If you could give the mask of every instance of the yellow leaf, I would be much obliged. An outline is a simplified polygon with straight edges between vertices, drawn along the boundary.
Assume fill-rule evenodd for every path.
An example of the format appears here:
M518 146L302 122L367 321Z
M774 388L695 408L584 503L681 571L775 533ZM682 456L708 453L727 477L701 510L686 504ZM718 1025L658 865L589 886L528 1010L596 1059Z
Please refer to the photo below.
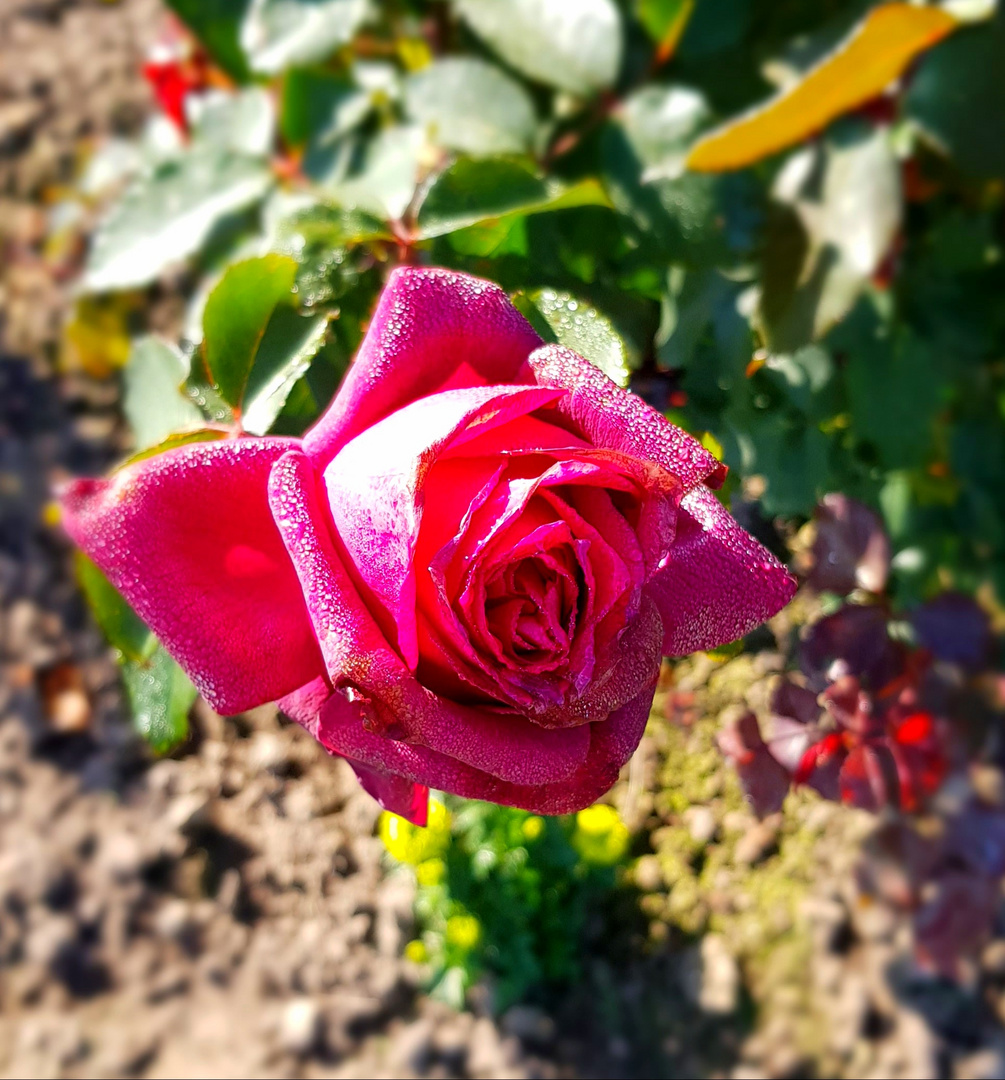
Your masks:
M802 78L764 105L732 121L695 143L685 163L693 171L718 172L742 168L818 132L834 119L874 98L899 76L917 54L939 42L960 24L954 16L939 8L919 7L906 3L889 3L872 10L837 49Z
M137 306L137 296L129 293L118 293L102 297L83 297L77 301L70 320L64 327L61 354L62 369L67 371L82 370L96 378L106 378L114 371L124 366L128 360L131 348L129 321L130 314Z

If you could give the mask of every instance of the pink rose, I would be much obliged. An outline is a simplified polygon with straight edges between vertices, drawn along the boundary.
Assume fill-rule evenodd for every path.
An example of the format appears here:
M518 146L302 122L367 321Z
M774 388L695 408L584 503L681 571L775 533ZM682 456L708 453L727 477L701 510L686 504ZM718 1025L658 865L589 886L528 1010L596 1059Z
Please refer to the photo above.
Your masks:
M304 439L252 438L188 445L132 465L107 479L75 481L63 497L66 529L134 606L216 709L229 714L274 700L333 752L348 759L368 791L389 808L424 822L427 786L545 813L573 812L590 804L611 786L643 735L661 658L732 641L783 607L795 583L775 558L737 525L712 493L726 471L700 444L568 349L543 343L495 284L443 270L404 268L392 273L357 358L329 410Z

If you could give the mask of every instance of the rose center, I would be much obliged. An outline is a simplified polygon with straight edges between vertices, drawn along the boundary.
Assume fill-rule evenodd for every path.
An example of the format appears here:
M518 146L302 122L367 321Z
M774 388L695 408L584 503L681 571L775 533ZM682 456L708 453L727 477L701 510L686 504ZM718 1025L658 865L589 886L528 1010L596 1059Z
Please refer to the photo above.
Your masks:
M559 663L567 657L574 637L582 586L582 573L571 551L564 547L546 554L526 557L496 570L488 578L485 588L485 609L487 629L497 642L505 659L515 665Z

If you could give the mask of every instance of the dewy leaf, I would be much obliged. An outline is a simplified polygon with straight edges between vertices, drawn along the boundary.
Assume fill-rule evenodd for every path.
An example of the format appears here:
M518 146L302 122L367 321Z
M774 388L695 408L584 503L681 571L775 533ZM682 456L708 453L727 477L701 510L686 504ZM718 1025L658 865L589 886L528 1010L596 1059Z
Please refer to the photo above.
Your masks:
M278 304L292 303L297 264L290 256L270 254L231 265L208 298L203 318L204 335L203 350L208 372L225 400L237 410L241 408L247 384L268 324Z
M247 81L249 73L246 59L239 43L239 31L248 6L248 0L166 0L167 5L188 26L218 64L230 75L239 82Z
M75 555L75 564L78 580L96 620L109 643L127 659L141 661L149 656L157 642L147 627L95 564L79 550Z
M228 150L253 157L265 157L272 152L276 123L275 110L271 96L263 87L251 87L236 93L222 92L194 99L199 102L193 124L193 136L207 146Z
M326 60L334 50L350 41L366 17L368 10L367 0L253 0L241 30L241 41L253 70L265 74L274 74L289 66L309 64Z
M183 671L159 643L150 657L144 660L127 659L123 665L122 674L132 711L134 725L139 733L157 754L166 753L186 737L188 729L187 716L198 693Z
M434 144L476 156L528 151L535 133L536 119L533 101L521 85L490 63L473 57L448 57L435 62L408 77L405 83L405 107L411 119L424 126Z
M254 435L265 435L281 411L294 386L306 372L324 341L329 319L328 313L307 317L298 314L292 307L281 305L274 310L258 349L247 383L242 419L244 429Z
M517 296L515 303L525 315L529 315L528 306L532 306L550 329L555 340L589 360L620 386L627 387L630 375L625 344L608 318L591 306L568 293L549 289L542 289ZM532 324L538 322L531 317Z
M516 70L532 79L583 96L612 85L618 76L623 48L623 33L620 14L613 0L454 0L456 9L472 30Z
M462 158L441 173L427 193L418 211L419 237L424 239L440 236L480 222L515 215L535 214L582 206L610 206L609 200L599 182L591 178L568 187L541 179L528 164L518 159L498 158L479 160Z
M900 75L915 56L943 39L959 25L953 16L938 8L902 3L886 3L872 10L835 52L807 73L803 79L764 105L732 121L698 141L689 153L686 166L695 171L717 172L742 168L815 134L838 117L877 96Z
M170 434L203 425L203 417L196 405L182 393L181 387L188 375L188 363L179 350L160 338L148 336L134 342L128 364L125 369L123 409L134 434L137 449L142 450L161 442Z
M134 182L97 229L85 271L82 287L93 292L132 288L154 282L164 269L199 251L219 221L258 202L270 188L273 179L263 162L212 148L199 147Z

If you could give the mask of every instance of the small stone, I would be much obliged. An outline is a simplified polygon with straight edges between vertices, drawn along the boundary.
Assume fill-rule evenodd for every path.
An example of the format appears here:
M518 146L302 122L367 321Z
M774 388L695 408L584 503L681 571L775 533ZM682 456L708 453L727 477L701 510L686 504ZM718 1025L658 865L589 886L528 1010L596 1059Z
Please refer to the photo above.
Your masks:
M319 1007L313 999L302 997L288 1001L282 1012L279 1031L279 1037L283 1050L302 1057L308 1056L319 1044L322 1026Z
M718 934L706 934L697 948L691 950L685 959L684 980L684 989L690 999L706 1012L718 1015L728 1015L736 1010L740 987L740 970L723 937Z
M537 1047L547 1047L554 1041L556 1031L554 1021L541 1009L527 1005L514 1005L502 1016L501 1025L503 1031L520 1039L523 1043Z
M717 830L717 824L714 812L708 806L690 806L685 811L683 817L692 838L698 845L705 846L715 837Z
M165 823L171 831L185 832L199 827L207 823L210 803L209 796L204 793L194 792L175 799L170 805L165 818Z
M655 892L663 888L663 877L658 857L654 855L646 855L639 858L635 865L633 873L635 883L640 890L647 893Z
M1005 1055L1001 1047L988 1047L957 1060L953 1072L954 1080L999 1080L1005 1076Z
M433 1050L433 1023L427 1018L420 1018L397 1032L393 1039L389 1057L392 1065L412 1073L421 1074L425 1072L430 1062Z
M989 943L983 951L981 958L981 967L990 977L997 978L1005 977L1005 940L999 938Z
M734 850L734 861L740 865L752 866L762 861L776 850L780 818L777 814L772 816L750 827L738 841Z

